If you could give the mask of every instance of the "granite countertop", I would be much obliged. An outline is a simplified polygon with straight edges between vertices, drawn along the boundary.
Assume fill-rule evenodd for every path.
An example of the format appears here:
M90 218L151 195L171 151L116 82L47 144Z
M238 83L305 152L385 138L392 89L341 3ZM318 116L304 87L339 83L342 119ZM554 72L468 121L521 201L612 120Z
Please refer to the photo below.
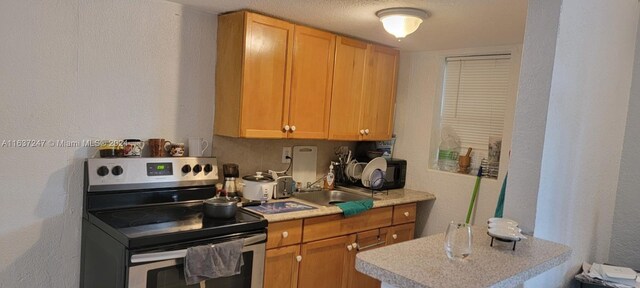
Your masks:
M515 251L510 250L514 244L494 241L494 247L490 247L491 237L487 235L487 229L483 227L473 227L473 232L472 254L466 260L449 260L444 251L444 233L417 239L358 253L356 257L356 269L363 273L390 285L398 287L514 287L528 279L568 260L572 250L567 246L536 238L531 236L517 243Z
M273 202L294 201L318 208L316 209L308 210L275 214L263 214L252 210L250 211L261 215L269 222L275 222L298 219L342 213L342 211L336 206L322 206L296 198L286 198L288 199L275 200L271 200L268 202ZM374 208L416 202L431 200L435 199L435 196L431 193L406 189L393 189L388 191L388 193L376 193L374 196ZM343 190L351 192L372 195L368 190L361 188L347 188ZM338 190L344 189L341 186Z

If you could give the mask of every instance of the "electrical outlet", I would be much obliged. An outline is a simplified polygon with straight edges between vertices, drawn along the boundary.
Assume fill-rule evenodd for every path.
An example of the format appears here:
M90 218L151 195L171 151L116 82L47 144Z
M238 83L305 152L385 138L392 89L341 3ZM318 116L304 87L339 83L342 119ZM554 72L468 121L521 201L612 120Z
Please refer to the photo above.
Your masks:
M290 163L291 161L292 151L292 147L283 147L282 154L282 163ZM287 158L288 157L290 158Z

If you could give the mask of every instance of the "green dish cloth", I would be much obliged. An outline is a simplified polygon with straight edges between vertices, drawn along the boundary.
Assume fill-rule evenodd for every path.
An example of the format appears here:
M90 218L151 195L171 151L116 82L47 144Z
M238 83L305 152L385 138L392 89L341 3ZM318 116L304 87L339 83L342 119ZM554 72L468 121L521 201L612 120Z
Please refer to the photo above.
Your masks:
M352 201L341 203L337 203L336 206L337 206L342 210L345 217L348 217L356 215L372 208L373 206L373 200L371 199L366 199L362 200Z

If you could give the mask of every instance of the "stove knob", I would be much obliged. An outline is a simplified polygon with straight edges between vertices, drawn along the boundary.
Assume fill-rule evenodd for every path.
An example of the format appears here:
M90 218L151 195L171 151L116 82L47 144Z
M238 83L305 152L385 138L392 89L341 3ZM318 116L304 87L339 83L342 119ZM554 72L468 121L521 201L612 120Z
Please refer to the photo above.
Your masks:
M182 167L181 171L182 169L182 172L186 174L187 173L191 172L191 166L187 164L186 164Z
M105 166L100 166L97 171L97 173L99 176L103 176L103 177L109 174L109 169Z
M204 167L204 172L208 174L208 173L212 172L213 168L212 170L212 165L210 164L206 164Z
M197 164L195 166L194 164L193 170L195 174L197 174L202 171L202 169L201 165Z
M121 175L123 173L123 169L122 167L118 165L119 166L114 166L111 171L112 174L116 176Z

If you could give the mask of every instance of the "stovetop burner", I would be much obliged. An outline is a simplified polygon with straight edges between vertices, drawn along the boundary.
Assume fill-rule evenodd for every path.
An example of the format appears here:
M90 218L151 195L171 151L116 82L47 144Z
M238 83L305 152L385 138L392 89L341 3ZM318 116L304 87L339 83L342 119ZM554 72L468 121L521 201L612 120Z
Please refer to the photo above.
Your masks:
M91 212L90 214L113 229L112 234L119 234L114 237L128 246L138 243L147 243L148 241L161 242L163 238L171 241L178 236L183 240L196 237L209 237L233 233L245 232L266 227L266 220L249 212L239 209L234 218L224 219L204 218L202 201L191 203L167 204L133 208Z

